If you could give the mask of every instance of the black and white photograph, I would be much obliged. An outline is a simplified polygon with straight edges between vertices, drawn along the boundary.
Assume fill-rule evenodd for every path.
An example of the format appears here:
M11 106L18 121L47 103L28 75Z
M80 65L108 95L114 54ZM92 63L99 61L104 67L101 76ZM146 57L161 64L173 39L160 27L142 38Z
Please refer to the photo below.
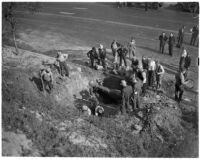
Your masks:
M199 43L199 1L124 1L31 1L26 1L1 1L2 29L2 38L1 97L1 133L2 137L1 156L6 157L80 157L157 158L199 158Z

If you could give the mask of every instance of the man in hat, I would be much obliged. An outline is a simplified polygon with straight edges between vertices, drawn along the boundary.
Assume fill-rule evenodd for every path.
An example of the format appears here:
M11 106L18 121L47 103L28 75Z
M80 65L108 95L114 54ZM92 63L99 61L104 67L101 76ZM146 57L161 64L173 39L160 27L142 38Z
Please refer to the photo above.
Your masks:
M106 50L102 44L100 44L99 50L99 54L100 60L104 69L106 69Z
M198 36L199 31L198 26L197 24L196 26L195 26L191 29L192 33L190 44L191 45L195 46L195 43Z
M53 87L53 75L51 71L51 68L47 67L49 68L45 68L41 70L40 71L40 76L43 87L43 91L48 91L50 93Z
M156 76L156 89L160 89L161 88L163 73L164 75L165 71L163 67L157 59L156 64L156 68L155 72Z
M140 90L137 79L136 80L136 76L134 73L131 77L131 79L132 91L133 91L131 96L131 100L133 104L133 108L134 110L138 108L140 108L140 96L139 98L140 94Z
M82 111L84 115L89 116L92 114L91 111L91 110L88 106L84 105L82 107Z
M104 108L102 106L98 105L95 109L95 115L101 117L103 116L104 112Z
M183 39L184 39L184 35L185 31L183 30L185 30L185 26L183 26L179 29L178 34L178 40L177 47L180 48L182 47Z
M153 59L149 59L149 63L148 67L149 65L148 70L148 86L154 87L155 81L155 73L156 65L154 60Z
M130 43L129 41L128 45L129 57L130 59L132 54L132 56L135 56L136 54L136 46L135 41L132 36Z
M87 54L87 55L90 59L92 69L93 67L94 69L94 65L95 59L98 60L98 55L96 51L96 48L94 47L92 47L92 51L91 49Z
M175 42L175 38L173 34L174 33L170 33L168 44L169 48L169 55L172 56L173 54L173 49Z
M56 60L59 64L60 72L61 76L65 76L69 77L69 68L66 61L68 57L64 56L64 54L63 54L59 51L57 54Z
M133 70L133 72L137 72L137 70L139 66L139 60L135 57L137 56L133 56L131 66Z
M184 85L187 84L187 80L186 82L184 75L186 70L184 68L183 70L179 70L175 76L176 81L175 84L175 101L176 99L179 103L182 99L182 96L184 92Z
M164 52L164 48L167 40L168 39L164 31L162 34L162 35L159 36L160 44L160 51L163 55Z
M118 59L117 60L118 54L117 50L122 46L122 45L115 40L113 40L113 42L111 44L111 48L114 58L114 63L117 63Z
M122 45L122 47L118 49L118 53L120 58L120 62L119 66L122 66L122 61L124 61L124 64L126 68L127 66L126 56L128 52L128 50L124 47Z
M124 80L121 81L122 91L121 90L122 98L122 106L121 108L122 114L126 114L126 112L127 110L131 112L133 111L132 106L130 104L130 98L133 92L132 87L127 85L126 81Z

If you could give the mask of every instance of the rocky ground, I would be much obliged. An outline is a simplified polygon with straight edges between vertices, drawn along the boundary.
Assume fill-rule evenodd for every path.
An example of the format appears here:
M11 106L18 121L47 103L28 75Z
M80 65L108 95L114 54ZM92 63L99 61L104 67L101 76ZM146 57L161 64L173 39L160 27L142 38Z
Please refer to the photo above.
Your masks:
M147 95L142 98L142 109L136 111L128 116L123 116L118 113L119 107L114 105L110 105L114 113L102 118L91 116L85 116L77 109L84 104L89 104L84 100L87 99L88 85L88 81L92 79L105 78L107 75L100 71L95 71L86 66L75 64L70 62L78 57L69 56L70 78L60 79L56 68L53 72L56 78L54 88L52 94L44 94L40 89L40 85L37 76L38 71L44 61L53 62L55 58L24 50L20 50L20 55L15 55L13 47L3 46L2 99L2 122L3 126L2 139L2 151L4 156L69 156L92 157L96 156L101 157L187 157L198 157L197 126L194 121L197 121L197 114L191 114L184 116L179 105L173 100L162 93L158 94L149 90Z

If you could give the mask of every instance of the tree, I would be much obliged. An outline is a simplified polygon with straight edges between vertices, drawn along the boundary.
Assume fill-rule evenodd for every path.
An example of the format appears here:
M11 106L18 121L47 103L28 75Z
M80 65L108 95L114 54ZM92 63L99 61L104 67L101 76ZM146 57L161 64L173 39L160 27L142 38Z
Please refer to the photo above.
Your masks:
M6 33L11 33L13 40L14 45L16 50L16 54L18 54L19 53L17 45L16 36L16 31L18 22L16 16L16 12L18 8L23 8L33 14L33 13L38 12L41 7L41 4L37 2L26 2L22 3L10 2L3 2L2 5L2 35L3 37L8 34Z

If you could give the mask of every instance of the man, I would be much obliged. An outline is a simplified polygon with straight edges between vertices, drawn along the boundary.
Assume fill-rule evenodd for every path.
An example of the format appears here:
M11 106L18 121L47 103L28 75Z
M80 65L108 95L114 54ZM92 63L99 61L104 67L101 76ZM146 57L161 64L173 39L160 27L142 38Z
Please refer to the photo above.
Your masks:
M91 110L88 106L84 105L82 107L82 111L85 116L90 116L92 114L91 111Z
M57 54L56 60L59 64L59 67L61 76L65 76L69 77L69 68L66 61L67 57L64 55L59 51Z
M159 36L160 44L160 51L163 55L164 52L164 48L167 40L168 39L164 31L162 34L162 35Z
M133 104L133 109L136 110L134 109L140 108L140 96L139 98L140 93L140 89L138 84L138 80L137 82L136 77L134 73L131 78L131 83L133 92L131 97L131 101Z
M186 71L184 75L185 79L187 78L188 71L191 64L191 58L188 52L187 53L187 54L185 58L185 62L184 67Z
M169 55L172 56L173 54L173 49L175 42L175 38L173 34L174 33L170 33L168 44L169 44Z
M135 57L137 56L133 56L132 61L131 68L132 66L133 72L137 72L137 70L139 66L139 60Z
M141 90L142 88L142 94L144 95L146 93L147 83L147 70L145 70L140 66L137 73L137 77L142 81L142 85Z
M106 50L102 44L100 44L99 50L99 54L100 60L104 69L106 69Z
M94 47L93 46L92 50L90 50L87 54L87 55L90 59L92 69L93 67L94 69L94 65L95 59L98 60L98 55L96 51L96 48Z
M182 47L182 45L184 37L184 32L185 26L183 26L179 29L178 34L178 40L177 47L180 48Z
M117 60L118 55L117 51L122 45L117 42L115 41L117 40L113 40L113 42L111 44L111 48L113 55L114 59L114 63L117 63L118 59Z
M153 59L149 59L149 63L148 74L148 86L154 87L155 81L155 73L156 65L154 60Z
M104 112L104 108L102 106L98 105L95 109L95 115L101 117L103 116Z
M163 67L158 60L157 62L156 60L156 71L155 69L156 77L156 89L160 89L161 88L163 73L164 75L165 71Z
M131 58L131 53L133 57L134 56L136 55L136 46L135 41L132 37L131 40L128 44L129 58Z
M176 81L175 84L175 101L176 99L179 103L182 99L182 96L184 92L184 85L187 84L187 80L186 82L184 76L186 70L184 68L183 70L179 70L175 76Z
M122 45L122 47L118 49L118 53L120 58L120 66L122 66L122 59L124 62L125 67L127 67L127 65L126 56L128 52L128 50L124 47Z
M40 71L40 76L43 88L43 91L48 91L50 94L53 87L53 75L50 68L45 68Z
M149 61L148 63L148 58L147 58L143 56L142 57L142 67L143 69L148 70L148 65Z
M185 67L185 61L187 54L187 52L185 48L182 48L182 52L179 63L179 70L183 70Z
M123 80L121 81L122 91L121 90L122 98L122 106L121 108L122 114L126 114L126 110L128 109L128 111L132 112L133 110L130 104L130 98L133 92L132 88L131 86L127 86L127 84L125 80Z
M197 25L193 27L191 31L192 31L192 35L191 39L190 44L191 45L195 46L195 43L198 36L199 31L198 26L199 25Z

